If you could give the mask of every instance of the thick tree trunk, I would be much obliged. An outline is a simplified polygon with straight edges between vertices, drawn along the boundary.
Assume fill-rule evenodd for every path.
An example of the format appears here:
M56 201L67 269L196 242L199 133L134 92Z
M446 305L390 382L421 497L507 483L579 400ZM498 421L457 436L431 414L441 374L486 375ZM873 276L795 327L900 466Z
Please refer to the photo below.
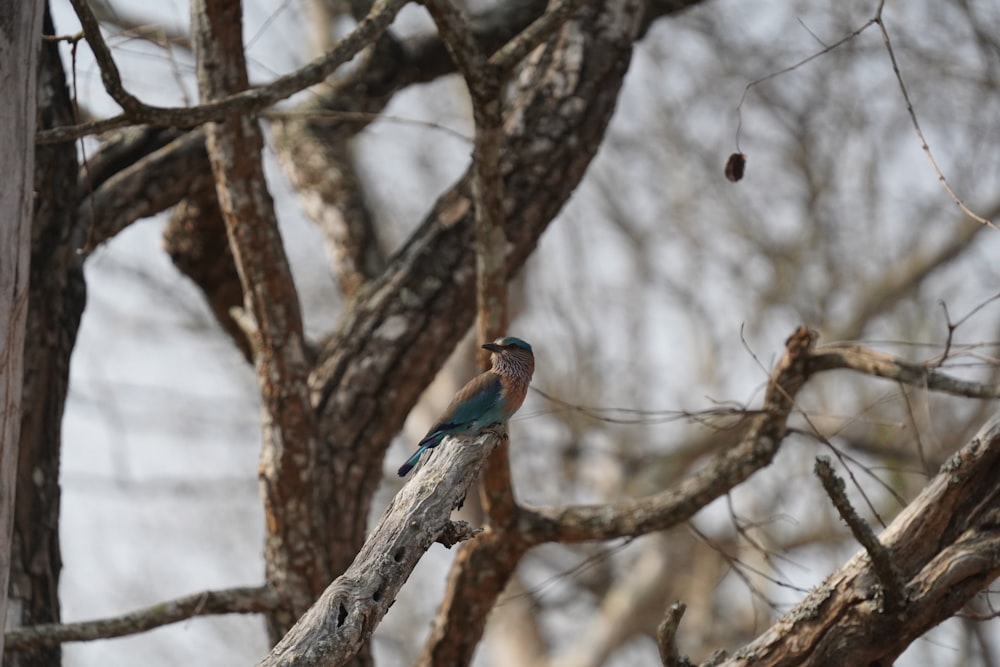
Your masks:
M60 502L59 467L61 448L61 424L67 391L70 359L85 302L85 288L80 258L71 241L78 195L76 153L72 143L37 147L35 151L35 188L38 193L34 212L29 297L24 354L24 382L9 597L20 616L13 623L22 626L60 621L58 588L61 565L58 530ZM73 123L73 112L56 43L46 42L42 47L38 84L38 127L49 128ZM5 667L37 667L58 665L62 656L59 645L6 656ZM43 34L55 34L50 15L46 12Z
M30 227L33 184L35 113L36 106L35 89L43 5L41 1L5 0L0 8L0 99L4 100L6 112L0 125L0 171L4 176L0 181L0 241L0 345L0 481L0 628L5 628L8 608L7 593L12 551L12 533L14 522L14 504L21 412L23 349L28 298L28 278L31 240ZM17 618L19 610L13 609L12 617ZM3 648L3 640L0 636L0 655Z

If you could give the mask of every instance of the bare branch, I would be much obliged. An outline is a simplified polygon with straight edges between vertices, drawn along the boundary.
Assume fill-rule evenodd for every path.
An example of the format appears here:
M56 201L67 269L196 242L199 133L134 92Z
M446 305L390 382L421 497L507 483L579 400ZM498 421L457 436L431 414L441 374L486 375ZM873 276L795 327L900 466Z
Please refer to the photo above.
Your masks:
M382 518L372 530L353 563L326 589L318 600L259 665L265 667L294 664L298 667L317 667L343 664L358 651L395 600L399 590L427 549L451 529L450 513L459 505L498 441L494 434L484 434L473 441L448 438L434 452L427 464L420 466L391 502ZM489 538L488 532L477 536L472 545Z
M656 638L660 656L663 667L683 667L688 662L679 656L675 641L678 628L687 607L683 602L676 602L666 609L663 619L656 630Z
M205 147L205 133L197 130L182 135L164 146L133 162L130 166L115 172L111 172L111 164L92 174L103 178L105 170L112 174L86 195L78 208L78 238L74 239L75 247L84 254L89 254L101 244L112 238L136 220L153 215L179 202L195 188L194 181L211 178ZM152 169L185 174L186 178L149 178ZM84 172L84 180L89 182L91 174Z
M140 103L119 116L40 132L36 134L36 142L44 144L67 141L117 128L140 123L155 127L191 127L236 113L251 114L265 109L273 104L325 79L386 30L397 13L410 0L379 0L373 4L371 12L358 24L357 28L342 39L326 54L292 73L279 77L267 85L247 89L192 107L161 107ZM110 75L111 83L115 75ZM102 66L102 79L105 74Z
M973 398L991 399L1000 398L1000 386L961 380L945 374L924 364L907 362L883 353L857 346L832 344L817 349L809 361L809 372L816 372L833 369L848 369L873 376L887 378L906 384L944 393Z
M838 512L850 529L853 535L869 554L875 574L881 582L885 613L892 613L902 608L905 602L905 585L888 551L879 541L871 529L857 513L851 505L846 495L843 480L836 475L826 457L817 457L815 464L815 471L823 486Z
M936 391L976 398L1000 398L1000 387L959 380L923 365L898 360L888 355L856 346L826 346L813 350L816 334L802 327L789 340L785 355L775 370L768 388L763 408L754 418L738 445L717 456L708 466L676 487L645 498L606 505L545 508L519 508L521 529L529 540L535 543L550 541L577 542L637 535L667 528L688 519L704 506L740 483L760 468L769 464L785 434L787 418L792 409L796 392L812 374L831 369L844 368Z
M354 163L353 137L377 118L401 85L408 80L404 73L410 71L409 62L395 38L386 31L358 67L330 84L319 98L307 101L291 114L266 112L270 118L279 117L282 121L274 125L273 134L280 162L295 187L301 206L326 237L328 253L345 299L351 299L365 283L380 274L385 268L386 258L379 242L375 218L366 199L364 187Z
M737 119L737 126L735 136L736 151L740 152L740 140L743 122L742 115L742 109L750 91L756 86L788 73L794 71L853 40L873 25L879 20L880 12L860 26L833 43L786 67L769 73L746 84L736 107Z
M457 667L469 663L482 635L487 617L512 576L528 546L517 533L500 533L489 529L473 541L461 546L450 572L444 598L420 655L415 663L415 667L432 667L438 665L453 665Z
M198 616L239 613L259 613L276 609L281 603L278 595L267 586L259 586L207 591L163 602L119 616L74 623L38 625L7 630L5 637L7 650L17 651L75 641L87 641L132 635Z
M84 33L100 69L102 81L107 92L122 108L127 113L137 113L142 110L143 104L123 87L119 71L101 32L99 23L91 8L86 0L70 0L79 19Z
M536 543L548 541L577 542L637 535L674 526L690 518L703 507L741 483L758 470L770 464L787 431L787 420L794 406L794 397L808 378L812 350L818 334L801 326L786 342L786 351L773 373L767 389L763 407L738 445L718 455L704 468L675 487L642 499L597 506L581 506L558 508L521 509L521 527L530 540Z
M866 551L861 551L754 641L736 652L724 665L763 667L794 664L891 664L913 640L952 615L1000 574L1000 535L997 506L998 492L996 480L1000 472L1000 418L994 418L976 437L952 457L919 496L902 511L879 538L909 587L904 606L892 614L882 613L874 585L878 580Z
M253 364L256 352L251 347L251 341L258 339L255 325L250 317L245 317L243 291L238 271L234 261L207 156L203 155L202 173L197 176L187 190L185 198L170 212L169 220L163 232L163 247L177 268L201 289L219 326L230 338L248 363ZM204 132L196 131L191 134L203 137Z
M924 135L897 62L891 40L882 15L885 0L880 0L876 14L872 21L878 25L887 52L901 93L903 97L913 127L922 149L931 164L934 171L945 190L958 207L971 219L996 231L1000 230L993 222L972 211L956 193L944 175L937 163Z
M873 25L877 25L881 34L899 88L904 100L913 127L923 151L930 162L935 173L948 194L958 207L971 219L996 231L1000 230L992 221L972 211L956 193L938 166L924 135L901 73L883 16L885 0L879 0L876 10L869 20L837 41L793 64L780 70L772 72L749 83L745 87L736 108L737 115L736 146L739 152L742 126L742 108L749 92L753 87L777 77L793 71L834 50L857 37Z

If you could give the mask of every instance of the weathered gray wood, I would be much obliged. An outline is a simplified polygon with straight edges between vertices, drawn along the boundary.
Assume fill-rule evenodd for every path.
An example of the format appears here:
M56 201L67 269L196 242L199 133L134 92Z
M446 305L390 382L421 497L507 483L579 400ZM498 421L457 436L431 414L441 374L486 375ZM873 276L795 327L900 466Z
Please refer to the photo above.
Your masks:
M42 0L3 0L0 4L0 99L4 100L4 112L0 117L0 209L0 630L6 626L7 592L10 569L17 459L21 414L20 403L23 374L23 347L26 317L31 235L30 230L33 196L34 138L36 119L36 83L41 31ZM3 652L3 639L0 635L0 656Z
M34 197L28 304L24 348L20 430L10 577L8 589L8 625L17 628L58 624L61 618L58 592L62 563L59 534L61 430L68 389L71 358L86 299L83 256L76 252L87 232L77 228L76 210L80 183L75 145L68 143L34 147ZM75 116L57 43L43 40L38 68L36 130L73 123ZM60 644L22 648L12 655L16 643L8 632L5 643L4 667L49 667L63 664ZM56 35L48 11L42 22L42 35Z
M461 504L470 486L478 475L486 459L500 441L496 435L487 433L474 440L446 438L420 466L392 501L350 567L328 587L319 599L258 666L263 667L315 667L341 665L362 647L394 601L400 589L422 556L448 527L451 511Z
M951 616L1000 575L1000 491L996 482L1000 473L1000 415L984 426L977 435L943 465L939 473L878 537L907 584L900 609L886 609L884 590L864 549L836 571L763 634L721 664L733 667L860 665L890 665L917 638Z

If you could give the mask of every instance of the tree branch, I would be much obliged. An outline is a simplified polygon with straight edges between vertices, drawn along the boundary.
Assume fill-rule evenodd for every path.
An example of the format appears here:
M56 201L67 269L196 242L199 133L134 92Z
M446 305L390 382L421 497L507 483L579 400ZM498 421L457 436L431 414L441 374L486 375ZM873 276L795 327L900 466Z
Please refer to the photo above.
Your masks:
M689 519L702 508L744 481L754 473L770 464L786 433L788 418L794 406L794 397L809 377L809 365L817 333L801 326L786 342L786 351L773 372L766 391L764 404L738 445L718 455L704 468L674 487L642 499L602 505L555 508L521 508L520 527L529 540L535 544L551 541L570 543L640 535L656 530L663 530Z
M155 127L192 127L206 122L218 120L233 114L253 114L310 86L321 82L386 30L398 12L410 0L379 0L373 3L371 12L358 24L357 28L342 39L326 54L292 73L279 77L269 84L224 96L193 107L161 107L128 101L135 98L127 93L108 91L121 104L125 101L130 105L123 114L114 117L76 125L56 128L36 133L36 141L43 144L74 140L84 136L139 123ZM101 66L102 80L106 78L105 85L114 84L115 74ZM96 37L91 44L96 56L100 46L94 47L95 42L103 45L103 38Z
M229 337L248 363L253 364L254 355L248 333L233 316L234 312L243 313L243 290L230 246L214 183L206 154L202 165L199 161L199 174L185 194L185 198L172 210L163 233L163 247L179 271L193 281L201 290L219 326ZM250 317L244 319L252 324L247 328L252 336L255 328ZM203 137L204 132L190 133Z
M86 0L70 0L79 19L84 33L96 60L100 71L105 90L122 108L128 114L141 113L144 105L134 96L123 88L119 71L101 32L99 23L97 19Z
M294 664L298 667L323 667L343 664L362 647L395 600L399 590L423 555L443 534L453 534L449 519L453 510L460 505L487 458L499 441L494 434L485 434L473 440L448 438L434 451L427 464L420 466L395 497L348 569L329 585L317 601L258 666L265 667ZM484 534L477 536L472 545L485 538Z
M682 618L686 610L686 605L682 602L676 602L666 609L662 622L657 626L656 637L660 657L663 667L681 667L690 663L680 657L677 648L675 639Z
M37 625L12 629L5 633L6 646L8 650L19 651L75 641L87 641L132 635L198 616L237 613L258 613L276 609L281 603L279 596L267 586L259 586L207 591L163 602L119 616L74 623Z
M414 667L432 667L438 665L452 665L456 667L469 664L482 636L487 617L529 546L517 532L498 532L492 529L486 531L477 539L462 546L450 571L444 598L434 621L431 631Z
M776 368L769 383L764 404L738 445L717 456L703 469L674 488L644 498L605 505L552 508L519 508L521 529L532 543L555 541L563 543L610 539L641 534L670 527L693 516L702 507L742 482L755 471L769 464L785 433L787 418L793 407L794 396L809 377L823 371L843 368L936 391L975 398L1000 398L1000 386L963 381L922 365L903 361L882 353L856 346L825 346L814 349L817 334L801 327L788 339L786 353Z
M815 463L815 471L827 493L841 517L849 527L853 535L869 554L873 569L881 584L884 603L884 612L892 613L900 609L905 602L905 585L888 551L879 541L871 529L857 513L851 505L845 493L843 480L836 476L827 458L818 456Z
M123 169L112 171L112 165L92 175L102 178L95 189L88 187L91 175L85 171L82 175L85 196L78 206L75 245L81 251L88 254L123 230L135 220L151 216L180 202L195 186L197 178L211 178L205 147L205 133L199 129L184 134L158 149L139 158ZM150 178L151 171L185 174L182 178Z
M861 551L754 641L738 651L723 665L763 667L794 664L854 665L891 664L912 641L962 608L967 601L990 584L1000 573L1000 492L995 481L1000 475L1000 418L995 418L944 465L939 473L879 537L908 586L904 605L894 613L884 613L875 587L878 580L867 552Z
M408 60L395 38L386 31L371 49L360 66L330 84L320 98L302 104L294 114L273 125L273 133L280 163L294 186L302 208L325 235L331 263L345 298L351 299L363 285L385 269L386 257L379 243L375 219L366 199L363 184L355 166L352 138L376 118L407 78Z
M961 380L943 373L925 364L904 361L887 354L854 345L830 344L817 349L809 361L809 373L833 369L847 369L869 375L891 379L906 384L939 392L972 398L991 399L1000 398L1000 386Z
M263 442L259 469L267 529L265 552L267 582L288 604L267 618L272 640L276 641L309 606L331 577L319 550L315 548L312 489L309 472L315 464L317 444L315 420L307 385L309 366L298 295L293 282L263 170L262 157L263 138L256 119L234 113L223 122L206 124L207 146L218 193L219 205L242 286L245 311L255 328L250 337L262 400ZM191 5L199 88L202 98L210 102L248 86L243 44L240 0L195 0Z
M143 124L155 127L190 127L221 118L230 113L255 113L322 81L385 31L401 8L411 0L383 0L373 3L371 11L353 32L340 41L331 51L305 66L266 85L250 89L211 103L190 107L160 107L141 103L135 111L104 119L37 132L36 143L44 144L71 141L82 137L132 125ZM477 38L485 44L504 43L509 39L509 31L519 29L522 21L541 14L546 0L526 0L513 10L504 6L493 12L487 12L475 23ZM441 44L434 38L413 40L414 53L420 53L418 60L429 66L413 68L414 82L426 81L451 71L452 65L441 60ZM641 17L643 34L656 18L674 14L698 4L704 0L659 0L647 4ZM560 12L573 9L560 2L552 11L557 14L539 25L537 37L530 32L523 45L512 46L511 50L527 49L535 39L540 39L550 27L549 22L556 24L563 20ZM498 56L499 64L509 63L521 54Z
M326 118L315 122L306 136L294 131L285 144L292 153L280 152L295 185L316 191L329 209L331 198L324 194L329 188L322 184L323 174L337 171L328 158L320 161L319 169L309 168L316 159L316 142L333 143L326 128L332 115L337 129L350 129L345 140L376 118L393 93L411 84L428 81L454 70L454 65L438 36L423 36L404 41L391 60L375 54L360 71L350 73L317 105ZM181 200L175 193L188 191L192 180L201 173L190 158L201 138L188 137L144 161L142 166L110 184L81 209L81 214L98 225L92 236L84 234L77 247L91 250L140 217L156 214ZM504 67L511 56L502 56L502 45L514 41L526 45L562 20L561 12L571 8L571 3L560 3L544 14L545 0L527 0L492 8L470 19L476 42L486 50L501 49L494 54ZM135 163L135 157L121 167L123 153L118 142L106 146L88 161L84 192L99 187L115 174L108 169L123 170ZM64 126L35 135L39 144L55 143L138 123L121 116L76 126ZM158 141L164 130L157 125L191 127L211 118L193 115L183 120L179 114L173 122L155 123L127 141L126 150L144 157L150 153L142 147ZM354 240L344 245L353 265L364 271L364 278L374 276L381 261L374 243L351 232ZM339 246L339 227L328 228L326 211L308 211L313 218L319 220L332 245ZM341 279L349 294L362 282L350 266ZM356 216L351 215L357 195L345 202L345 216L352 231ZM679 6L665 5L650 10L651 18L679 10ZM225 98L234 100L232 110L242 110L241 93ZM212 118L224 116L230 107L216 105ZM345 173L341 183L351 184L353 173ZM299 90L316 83L302 79ZM175 109L180 114L203 106ZM305 70L298 70L288 77L305 76ZM157 178L138 178L156 172ZM688 1L678 5L698 4ZM539 26L530 25L537 18Z

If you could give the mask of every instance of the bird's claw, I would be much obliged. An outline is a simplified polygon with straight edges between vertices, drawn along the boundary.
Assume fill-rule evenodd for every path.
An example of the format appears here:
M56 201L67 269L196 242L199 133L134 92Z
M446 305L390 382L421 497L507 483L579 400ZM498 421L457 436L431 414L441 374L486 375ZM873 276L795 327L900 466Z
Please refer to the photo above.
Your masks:
M508 435L505 426L501 424L495 424L482 429L482 433L492 435L502 440L508 439Z

